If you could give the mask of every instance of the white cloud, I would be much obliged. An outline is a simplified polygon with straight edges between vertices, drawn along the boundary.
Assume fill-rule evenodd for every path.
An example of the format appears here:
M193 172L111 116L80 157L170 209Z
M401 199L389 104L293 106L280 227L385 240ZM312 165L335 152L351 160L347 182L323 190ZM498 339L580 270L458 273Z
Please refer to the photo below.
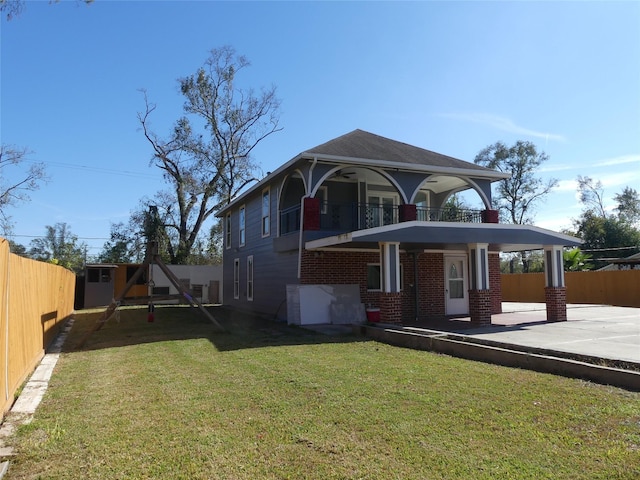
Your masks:
M624 155L604 160L594 164L595 167L599 167L619 165L623 164L632 163L640 163L640 154L631 154L629 155Z
M447 113L440 116L452 119L471 122L480 124L511 133L544 139L547 141L551 140L560 141L566 141L565 137L561 135L533 130L518 125L508 118L490 114L480 113Z

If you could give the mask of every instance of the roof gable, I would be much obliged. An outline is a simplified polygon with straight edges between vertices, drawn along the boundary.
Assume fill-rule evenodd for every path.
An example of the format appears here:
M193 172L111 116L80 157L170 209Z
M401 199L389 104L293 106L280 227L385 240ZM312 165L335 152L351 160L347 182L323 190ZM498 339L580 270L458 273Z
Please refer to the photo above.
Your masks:
M481 172L493 172L493 170L468 162L411 145L367 132L359 129L358 129L305 151L299 156L323 156L340 157L352 159L375 160L394 163L472 170L477 170Z

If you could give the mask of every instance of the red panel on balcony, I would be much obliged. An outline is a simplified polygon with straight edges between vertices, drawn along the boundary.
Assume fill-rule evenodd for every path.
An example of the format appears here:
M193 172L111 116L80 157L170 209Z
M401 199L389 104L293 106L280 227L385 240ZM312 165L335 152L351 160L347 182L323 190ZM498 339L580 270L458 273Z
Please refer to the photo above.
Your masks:
M320 198L304 198L304 214L303 219L304 225L303 230L307 231L310 230L320 230Z

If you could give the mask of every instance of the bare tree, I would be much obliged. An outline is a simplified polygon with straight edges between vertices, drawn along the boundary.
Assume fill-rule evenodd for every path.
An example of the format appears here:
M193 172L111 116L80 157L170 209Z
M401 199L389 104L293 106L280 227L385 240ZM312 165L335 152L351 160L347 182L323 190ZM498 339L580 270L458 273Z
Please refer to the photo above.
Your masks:
M0 0L0 13L6 15L7 20L11 20L15 17L21 14L24 8L25 4L25 0ZM76 0L82 3L89 4L93 2L93 0ZM61 0L51 0L50 3L57 3Z
M604 218L608 216L605 209L604 202L604 189L602 183L598 179L595 183L593 179L587 176L578 176L577 178L580 201L582 203L588 208L586 209L593 211L598 216Z
M518 141L509 148L500 141L485 148L475 157L474 163L511 174L511 176L498 182L497 194L494 198L494 203L501 210L501 215L513 224L531 224L533 220L533 214L536 203L542 200L559 182L555 179L543 180L535 175L541 164L548 160L548 156L544 152L538 153L534 144L527 141ZM520 251L523 267L523 271L528 273L529 269L528 253Z
M541 164L548 160L548 156L544 152L538 153L534 144L526 141L518 141L513 146L507 147L502 142L498 142L483 149L475 158L474 163L511 174L510 178L501 180L498 184L497 194L494 200L498 207L506 211L510 222L516 224L530 224L533 220L533 211L536 203L544 198L559 182L555 179L550 179L545 182L535 175Z
M172 187L169 196L163 194L161 204L166 232L172 243L169 253L171 263L182 263L187 259L205 221L222 206L228 203L248 184L256 180L254 173L256 168L251 159L251 153L262 140L281 129L278 124L280 102L273 86L257 94L251 89L241 89L236 84L237 75L250 64L246 58L237 54L232 47L227 46L212 50L205 63L195 74L179 79L181 92L185 98L183 107L185 115L176 121L172 133L163 140L150 129L150 116L156 108L144 91L145 110L137 115L143 131L153 150L152 164L160 168L166 181Z
M29 161L28 157L31 153L28 149L9 145L0 145L0 226L5 230L10 229L10 217L7 213L8 207L12 207L29 200L29 193L38 189L41 183L47 181L44 163L32 162L28 167L23 169L22 164ZM18 173L9 174L9 170L17 170Z

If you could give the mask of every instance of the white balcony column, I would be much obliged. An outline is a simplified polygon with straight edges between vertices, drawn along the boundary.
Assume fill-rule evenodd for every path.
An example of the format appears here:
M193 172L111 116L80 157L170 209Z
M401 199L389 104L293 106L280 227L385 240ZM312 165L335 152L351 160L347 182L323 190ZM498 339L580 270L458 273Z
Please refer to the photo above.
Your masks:
M399 242L380 242L379 245L380 250L381 280L381 286L382 292L389 293L400 293L400 263L399 254L400 246Z
M469 255L469 266L470 272L469 277L470 279L469 290L490 290L489 276L488 243L475 243L468 245Z
M547 287L560 288L565 287L563 255L563 246L554 245L552 246L544 246L545 285Z

